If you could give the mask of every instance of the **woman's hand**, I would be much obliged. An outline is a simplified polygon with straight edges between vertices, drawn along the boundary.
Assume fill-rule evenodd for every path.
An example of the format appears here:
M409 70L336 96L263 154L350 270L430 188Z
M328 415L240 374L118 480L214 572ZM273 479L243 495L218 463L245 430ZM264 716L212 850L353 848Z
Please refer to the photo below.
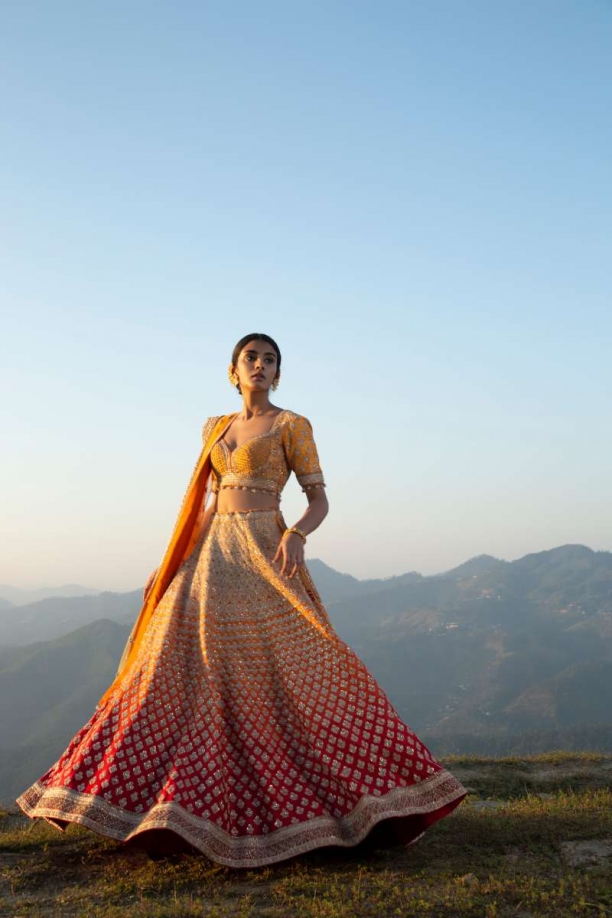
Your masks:
M282 537L272 562L282 559L281 575L287 573L290 579L294 576L297 571L299 566L304 563L304 543L301 537L295 532L285 532Z
M148 595L151 589L154 580L157 574L158 569L155 569L151 574L144 588L143 595L143 600L146 601Z

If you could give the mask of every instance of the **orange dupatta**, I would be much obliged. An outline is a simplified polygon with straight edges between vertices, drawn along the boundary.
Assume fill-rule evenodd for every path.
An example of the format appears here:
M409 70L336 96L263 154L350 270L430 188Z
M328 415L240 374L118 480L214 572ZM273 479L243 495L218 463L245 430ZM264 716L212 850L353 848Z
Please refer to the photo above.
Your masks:
M193 472L169 543L149 592L131 632L122 655L115 678L96 706L101 707L126 675L135 658L147 626L158 604L178 570L195 546L198 534L196 524L206 496L207 484L211 472L210 452L215 442L223 433L235 414L221 416L203 446Z

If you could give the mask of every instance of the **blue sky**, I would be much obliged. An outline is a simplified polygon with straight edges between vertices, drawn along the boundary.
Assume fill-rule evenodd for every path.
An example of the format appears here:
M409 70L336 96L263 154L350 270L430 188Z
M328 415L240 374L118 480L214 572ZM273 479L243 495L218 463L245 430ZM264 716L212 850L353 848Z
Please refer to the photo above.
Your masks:
M283 351L283 378L274 402L311 418L328 484L330 515L309 541L308 554L359 577L445 570L483 551L508 560L573 541L612 551L610 460L610 280L612 4L605 2L312 2L11 2L4 5L0 38L0 307L3 333L0 420L3 426L0 582L27 587L75 582L107 589L132 589L144 581L164 551L198 450L205 417L240 407L225 375L234 341L254 329L274 335ZM282 508L290 525L300 516L303 496L295 484L286 489Z

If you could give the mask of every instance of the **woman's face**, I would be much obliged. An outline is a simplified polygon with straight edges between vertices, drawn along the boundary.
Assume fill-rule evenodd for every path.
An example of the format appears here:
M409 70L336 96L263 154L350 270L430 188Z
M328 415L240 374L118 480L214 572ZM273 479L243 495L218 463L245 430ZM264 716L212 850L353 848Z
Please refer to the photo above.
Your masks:
M237 362L234 368L237 374L242 393L247 389L262 390L268 390L277 374L278 367L276 354L273 347L267 341L253 340L246 344L239 354Z

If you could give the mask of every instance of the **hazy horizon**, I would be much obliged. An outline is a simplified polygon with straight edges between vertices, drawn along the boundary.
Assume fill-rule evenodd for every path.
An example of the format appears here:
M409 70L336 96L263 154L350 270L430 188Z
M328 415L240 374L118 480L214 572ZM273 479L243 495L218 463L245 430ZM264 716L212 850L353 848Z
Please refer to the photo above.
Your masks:
M121 592L139 587L164 554L196 458L205 419L241 406L225 375L233 344L254 329L272 334L282 348L282 380L273 402L311 418L328 489L330 515L308 540L307 555L361 579L407 572L438 573L482 553L508 560L568 543L612 551L610 307L612 288L608 264L612 195L609 178L612 7L565 1L492 5L484 0L339 4L292 8L278 1L226 6L184 0L163 9L138 1L101 7L36 1L4 10L0 74L6 87L0 124L2 383L3 435L0 582L23 585L75 582ZM289 526L303 513L304 494L290 481L281 506Z
M99 592L132 592L142 589L143 584L139 584L119 590L113 590L107 587L70 581L56 584L40 583L26 586L14 583L0 583L0 596L2 591L11 589L20 590L24 592L33 592L49 590L60 590L64 588L72 588L76 587ZM450 568L426 573L414 569L398 570L382 577L372 577L360 576L350 571L333 568L339 574L352 576L359 580L382 579L390 579L408 573L419 573L425 576L434 576L442 574L476 558L491 554L484 552L479 555L467 557ZM569 545L583 547L597 553L605 552L610 553L608 549L600 549L580 543L564 543L564 545L551 546L547 549L543 549L539 551L549 551ZM501 558L497 556L493 556L498 560L510 563L521 559L534 552L520 553L516 558ZM317 556L306 557L306 563L313 561L318 561L332 568L330 564L324 559Z

